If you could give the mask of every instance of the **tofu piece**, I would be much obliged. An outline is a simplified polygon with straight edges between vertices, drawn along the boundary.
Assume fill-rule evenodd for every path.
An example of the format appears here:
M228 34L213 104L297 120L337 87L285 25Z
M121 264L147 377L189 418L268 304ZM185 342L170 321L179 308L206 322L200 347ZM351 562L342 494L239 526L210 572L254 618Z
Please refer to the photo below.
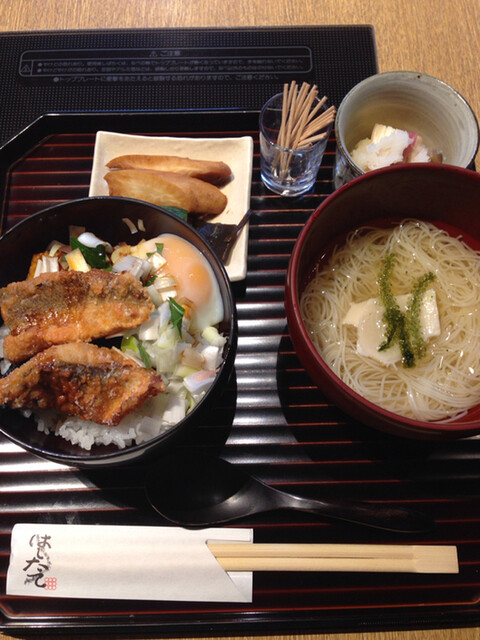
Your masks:
M383 351L378 351L380 344L385 340L386 326L383 320L384 308L379 298L371 298L359 303L352 303L341 324L357 328L357 339L356 348L358 354L369 357L387 366L400 362L402 358L399 344L395 343L389 348ZM425 293L421 302L420 321L423 339L427 341L432 338L440 335L440 322L436 298L435 289L428 289ZM394 297L402 312L407 309L409 294Z

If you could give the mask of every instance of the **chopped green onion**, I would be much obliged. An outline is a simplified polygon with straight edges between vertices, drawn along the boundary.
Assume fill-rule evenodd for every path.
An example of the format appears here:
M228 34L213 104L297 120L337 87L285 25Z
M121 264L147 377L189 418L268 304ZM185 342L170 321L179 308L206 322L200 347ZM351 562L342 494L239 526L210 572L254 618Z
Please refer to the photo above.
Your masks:
M123 336L122 339L121 343L121 347L120 347L122 351L130 350L136 353L138 353L138 345L137 347L138 342L134 336L130 335L131 336Z
M101 244L97 245L95 248L89 247L80 242L77 238L71 236L70 243L72 250L78 249L80 250L88 265L93 268L103 269L107 267L108 265L105 245Z
M132 234L136 233L138 231L136 226L134 222L128 218L122 218L122 220L127 226Z

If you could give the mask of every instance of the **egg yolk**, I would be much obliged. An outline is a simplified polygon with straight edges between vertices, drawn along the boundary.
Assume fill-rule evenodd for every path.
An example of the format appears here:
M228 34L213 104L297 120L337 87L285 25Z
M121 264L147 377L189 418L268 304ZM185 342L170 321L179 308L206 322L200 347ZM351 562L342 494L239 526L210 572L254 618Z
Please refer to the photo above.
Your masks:
M212 277L208 268L204 263L201 255L195 247L178 236L168 235L161 235L156 241L163 244L162 256L166 259L169 271L175 278L177 285L177 299L184 297L192 302L197 309L202 309L208 305L212 296Z

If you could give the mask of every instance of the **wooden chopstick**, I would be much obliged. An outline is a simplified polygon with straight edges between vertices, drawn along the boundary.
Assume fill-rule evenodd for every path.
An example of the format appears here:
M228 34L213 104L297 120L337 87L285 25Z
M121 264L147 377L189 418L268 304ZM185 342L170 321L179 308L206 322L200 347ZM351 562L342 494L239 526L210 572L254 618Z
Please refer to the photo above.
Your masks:
M425 573L459 573L457 550L455 546L437 545L376 545L340 544L269 544L208 542L208 547L222 567L228 571L341 571L364 572L402 572Z

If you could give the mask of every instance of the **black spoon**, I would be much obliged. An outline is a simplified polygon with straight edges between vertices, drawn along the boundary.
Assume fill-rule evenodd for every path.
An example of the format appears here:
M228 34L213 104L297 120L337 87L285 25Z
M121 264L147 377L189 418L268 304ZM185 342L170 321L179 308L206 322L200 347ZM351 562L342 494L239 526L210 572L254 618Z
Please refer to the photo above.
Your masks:
M160 461L157 467L151 469L146 487L147 498L156 511L173 523L187 527L207 527L240 519L257 513L283 509L292 509L314 513L327 517L391 531L409 533L427 531L433 529L433 522L422 514L408 509L357 502L333 502L304 498L270 487L258 479L245 474L240 468L219 458L211 457L193 451L171 454Z

